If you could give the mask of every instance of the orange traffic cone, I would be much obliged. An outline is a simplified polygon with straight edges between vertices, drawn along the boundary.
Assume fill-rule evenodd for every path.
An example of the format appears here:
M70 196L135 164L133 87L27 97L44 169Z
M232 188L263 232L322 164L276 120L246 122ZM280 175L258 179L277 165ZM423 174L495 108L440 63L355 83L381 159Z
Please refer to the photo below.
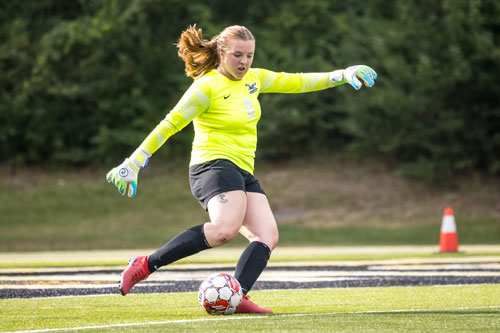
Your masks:
M440 238L440 252L458 252L458 242L456 226L452 208L448 206L445 208L443 217L442 222Z

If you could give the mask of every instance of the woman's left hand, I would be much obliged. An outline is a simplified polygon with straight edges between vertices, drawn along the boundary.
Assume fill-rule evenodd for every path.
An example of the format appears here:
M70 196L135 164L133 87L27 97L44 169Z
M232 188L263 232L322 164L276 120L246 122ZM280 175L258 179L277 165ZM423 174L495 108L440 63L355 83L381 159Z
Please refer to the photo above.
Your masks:
M360 89L362 84L359 79L361 79L367 87L371 87L375 84L375 80L377 77L377 73L373 69L368 66L364 65L355 65L351 66L344 70L343 77L344 82L349 84L353 86L356 90Z

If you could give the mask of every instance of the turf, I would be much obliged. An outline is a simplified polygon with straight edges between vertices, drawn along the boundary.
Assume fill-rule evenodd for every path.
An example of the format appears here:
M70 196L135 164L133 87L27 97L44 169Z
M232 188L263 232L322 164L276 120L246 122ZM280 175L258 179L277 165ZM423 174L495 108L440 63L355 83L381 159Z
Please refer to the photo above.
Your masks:
M443 258L484 258L500 258L500 245L466 245L460 247L460 252L438 253L438 246L361 246L351 247L347 246L333 247L318 246L310 247L292 247L280 246L275 249L271 258L271 263L280 262L292 263L317 262L333 264L337 261L382 260L406 259L410 260L427 259L438 261ZM0 268L67 267L104 266L117 266L121 269L128 260L135 255L151 253L154 249L139 249L137 250L55 251L45 252L0 252ZM174 265L201 264L235 265L244 247L219 247L180 260Z
M276 314L263 316L247 315L237 315L216 317L205 314L197 303L197 293L145 294L135 294L124 297L119 296L79 297L32 299L12 299L0 301L1 316L0 331L6 331L86 327L85 331L117 331L124 332L207 331L211 332L238 331L266 332L273 331L322 331L326 332L407 331L421 332L430 331L470 331L493 332L500 326L500 285L468 285L464 286L325 289L253 291L251 297L262 306L272 308Z

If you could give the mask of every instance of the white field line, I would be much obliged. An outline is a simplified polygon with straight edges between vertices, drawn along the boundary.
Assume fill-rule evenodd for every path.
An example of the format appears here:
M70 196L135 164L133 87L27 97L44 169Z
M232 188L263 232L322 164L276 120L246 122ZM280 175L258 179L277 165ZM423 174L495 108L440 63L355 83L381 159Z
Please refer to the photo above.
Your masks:
M36 300L51 299L79 298L94 297L124 297L117 293L115 294L99 294L77 295L51 296L37 297L14 297L9 299L13 300L28 299ZM430 284L432 285L419 286L421 285L409 286L392 286L370 287L355 287L358 288L409 288L432 287L442 288L455 287L462 287L467 285L461 284L448 284L444 285L440 284ZM333 289L331 288L306 288L309 290L316 290L321 291L327 289ZM165 294L165 292L148 292L147 295L158 294ZM265 289L265 291L284 291L281 289L273 288L275 289ZM197 291L190 291L188 292L182 292L185 293L197 293ZM130 294L133 295L141 295L139 294ZM478 285L476 284L469 284L472 285ZM6 333L4 332L0 332L1 333Z
M69 331L74 331L96 329L114 328L119 327L127 327L150 326L171 324L186 323L202 322L224 320L239 320L272 319L290 317L306 317L313 316L336 315L352 315L367 314L388 313L421 312L444 311L459 311L470 310L493 309L500 309L500 305L498 306L472 307L442 308L432 309L407 309L385 310L364 311L346 312L307 313L301 314L290 314L257 316L253 316L237 317L239 316L208 318L175 320L140 323L130 323L92 326L88 326L65 328L41 329L39 330L29 330L5 332L3 333L25 333L46 332Z

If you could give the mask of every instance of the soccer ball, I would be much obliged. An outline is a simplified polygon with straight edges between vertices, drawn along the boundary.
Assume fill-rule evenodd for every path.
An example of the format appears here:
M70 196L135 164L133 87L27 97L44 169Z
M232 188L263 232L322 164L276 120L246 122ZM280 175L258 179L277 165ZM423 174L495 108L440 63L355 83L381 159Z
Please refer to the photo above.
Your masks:
M212 314L221 314L228 315L233 314L241 302L243 296L240 284L234 277L226 273L215 273L206 278L199 287L198 300L200 304L207 313Z

